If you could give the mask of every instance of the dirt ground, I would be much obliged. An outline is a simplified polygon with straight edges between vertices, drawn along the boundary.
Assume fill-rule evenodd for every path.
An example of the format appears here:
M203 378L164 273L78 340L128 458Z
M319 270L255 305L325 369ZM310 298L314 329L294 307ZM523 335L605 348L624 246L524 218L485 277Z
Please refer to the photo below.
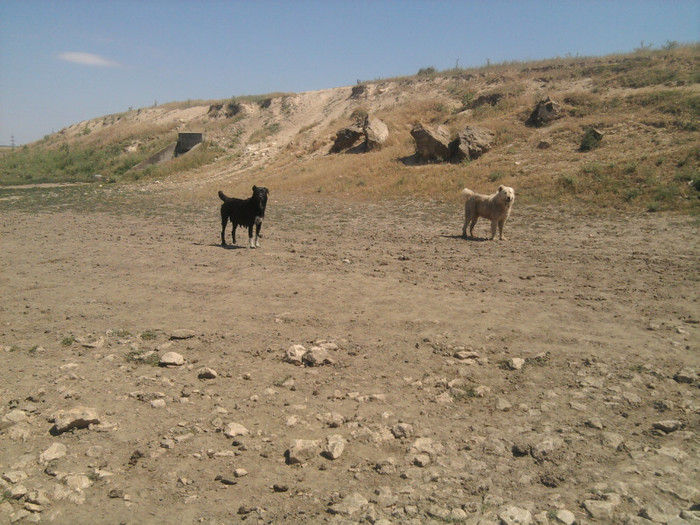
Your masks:
M700 523L700 308L698 219L658 214L606 215L515 205L502 242L460 239L463 209L455 204L405 202L384 204L330 201L272 193L259 250L248 250L244 229L238 232L239 248L219 247L218 198L179 209L177 196L162 192L118 196L116 189L63 206L63 193L79 189L49 189L0 201L1 268L0 523L290 523ZM92 408L99 422L62 432L54 424L57 414L76 407ZM327 356L311 366L286 363L285 354L294 344ZM181 366L157 366L168 351L185 358ZM203 366L215 370L216 378L200 378ZM475 230L485 238L489 225L482 221ZM60 443L58 457L41 454Z

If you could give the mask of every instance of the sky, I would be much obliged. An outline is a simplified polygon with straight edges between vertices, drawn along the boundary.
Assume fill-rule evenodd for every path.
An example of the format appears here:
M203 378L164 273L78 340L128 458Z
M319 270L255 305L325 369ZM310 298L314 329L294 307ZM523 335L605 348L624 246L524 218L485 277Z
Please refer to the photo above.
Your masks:
M83 120L174 101L226 99L235 96L285 92L300 92L354 85L358 82L416 74L422 68L476 67L501 62L535 60L568 56L600 56L648 46L660 47L668 42L691 43L700 42L700 0L257 0L0 0L0 145L24 145Z

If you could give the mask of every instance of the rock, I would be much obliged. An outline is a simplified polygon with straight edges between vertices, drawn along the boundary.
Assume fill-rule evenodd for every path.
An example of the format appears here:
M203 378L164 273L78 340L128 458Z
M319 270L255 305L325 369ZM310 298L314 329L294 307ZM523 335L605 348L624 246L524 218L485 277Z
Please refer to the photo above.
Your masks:
M499 397L496 401L495 406L496 410L503 411L508 411L511 407L512 409L512 404L507 400L504 398Z
M532 515L528 510L513 506L506 506L498 511L498 516L501 525L529 525L533 523Z
M203 367L198 370L198 378L201 379L214 379L218 377L218 373L213 369L208 367Z
M239 436L246 436L250 433L248 429L242 425L237 423L230 423L226 425L224 430L224 434L227 438L231 438Z
M2 417L2 420L0 424L0 429L8 428L16 424L28 421L28 418L24 410L17 409L13 409Z
M81 429L86 428L90 425L95 425L100 423L99 417L94 409L82 406L67 410L59 410L54 419L55 426L52 430L59 434L72 429Z
M159 366L166 367L171 367L180 366L184 364L184 359L182 355L178 353L174 352L167 352L160 358L159 362Z
M438 455L444 452L444 447L441 443L433 441L431 438L417 438L412 445L412 450L416 453L425 453L433 457Z
M398 423L391 428L391 432L396 439L400 439L410 437L414 434L413 426L407 423Z
M57 459L64 457L67 453L67 448L64 444L60 443L54 443L47 449L39 455L39 464L46 464Z
M619 434L611 432L603 432L602 434L601 441L602 445L608 447L618 450L623 443L625 439Z
M364 127L365 144L368 151L379 150L387 140L389 136L388 128L385 123L378 119L367 116Z
M283 360L285 362L297 365L301 365L303 362L303 357L307 351L304 346L296 344L289 347L285 353Z
M92 486L92 481L85 475L80 474L78 475L69 475L65 477L64 482L68 487L74 490L79 492L83 490Z
M346 443L345 439L340 435L336 434L327 437L325 445L323 451L323 455L329 459L334 460L340 457L344 451Z
M526 121L526 125L533 126L542 126L554 120L556 120L562 117L563 113L559 104L548 97L545 97L538 102L529 117Z
M8 436L14 441L26 441L30 438L31 434L31 429L25 424L18 424L11 427L7 432Z
M555 523L566 525L573 525L576 523L576 519L574 513L570 511L565 509L560 509L562 510L557 510L554 514L553 519Z
M314 346L307 352L303 355L302 360L305 365L314 367L315 366L320 366L328 364L333 364L334 362L331 358L328 351L324 348L318 346Z
M492 148L495 140L495 134L489 129L480 127L468 126L458 133L458 137L449 144L452 159L460 162L466 160L474 160Z
M555 512L553 518L555 523L561 523L564 525L574 525L576 522L576 517L572 511L564 509L562 509Z
M675 374L673 378L676 382L680 383L691 384L698 380L698 373L696 369L688 367L684 367Z
M242 468L237 468L235 469L234 470L234 476L237 478L239 478L247 476L249 474L248 471Z
M357 144L360 139L364 136L364 131L359 125L354 125L347 128L343 128L337 132L333 144L330 149L330 153L337 153L351 148Z
M443 126L439 126L434 129L425 128L421 123L417 123L410 132L415 141L416 149L416 155L423 160L430 161L447 161L451 156L449 137L449 131Z
M525 363L525 360L521 358L512 358L508 361L507 365L510 370L521 370Z
M327 511L332 514L347 516L352 516L361 510L370 503L368 500L358 493L353 493L345 498L340 502L330 506Z
M154 399L149 402L150 406L153 408L165 408L166 404L165 400L163 399Z
M672 518L678 516L680 510L673 506L660 501L656 501L646 506L640 510L639 515L656 523L667 523Z
M590 516L595 519L602 520L608 523L612 521L615 506L614 503L608 501L592 500L585 500L582 505L583 507Z
M668 434L674 432L683 428L683 422L676 420L667 420L663 421L659 421L652 424L653 428L660 430Z
M183 329L177 329L170 333L170 339L175 340L184 340L194 338L197 334L193 330Z
M303 463L317 456L320 451L320 445L318 440L312 440L296 439L291 442L286 454L288 464Z
M417 454L413 457L412 462L412 464L422 468L427 466L431 463L431 459L429 455L427 454Z
M12 484L16 484L25 479L29 476L23 471L9 471L2 475L2 479Z

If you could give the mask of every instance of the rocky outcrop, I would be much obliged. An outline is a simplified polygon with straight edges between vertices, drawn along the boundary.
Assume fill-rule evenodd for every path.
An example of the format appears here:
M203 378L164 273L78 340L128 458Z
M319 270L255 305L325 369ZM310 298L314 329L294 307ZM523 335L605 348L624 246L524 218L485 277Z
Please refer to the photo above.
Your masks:
M357 124L340 130L336 133L334 143L330 149L330 153L339 153L344 151L361 152L378 150L382 147L389 137L389 130L385 123L378 119L373 117L367 116L361 124Z
M450 144L451 158L455 161L474 160L492 148L495 141L495 134L490 130L486 128L476 127L467 127L458 134L458 136Z
M559 104L548 97L546 97L539 101L526 121L526 125L538 127L549 123L562 117L563 113Z
M449 159L451 155L450 149L449 132L444 126L439 126L435 128L429 128L420 123L416 123L410 133L415 140L416 150L416 155L421 159L427 161L445 161Z

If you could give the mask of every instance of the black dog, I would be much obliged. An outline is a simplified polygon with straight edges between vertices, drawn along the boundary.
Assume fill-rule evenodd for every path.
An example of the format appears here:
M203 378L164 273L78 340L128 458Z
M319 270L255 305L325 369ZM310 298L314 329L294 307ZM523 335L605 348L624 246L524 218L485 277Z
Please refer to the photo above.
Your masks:
M221 235L221 245L226 247L225 236L225 231L228 220L230 219L233 227L232 232L232 236L233 244L236 244L236 228L239 226L247 227L249 235L249 244L250 248L255 248L259 247L258 239L260 236L260 231L265 212L269 192L267 188L261 187L253 186L253 195L247 199L229 198L221 190L217 193L223 202L221 209L222 228ZM255 239L253 239L253 228L255 225Z

